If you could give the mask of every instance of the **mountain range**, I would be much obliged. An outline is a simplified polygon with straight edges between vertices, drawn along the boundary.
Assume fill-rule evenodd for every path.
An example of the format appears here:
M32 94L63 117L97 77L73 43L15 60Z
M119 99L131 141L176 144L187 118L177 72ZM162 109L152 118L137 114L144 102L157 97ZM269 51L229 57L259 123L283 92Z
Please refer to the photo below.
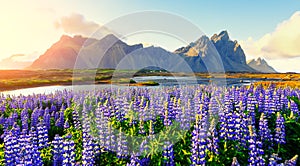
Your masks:
M198 72L219 72L223 71L230 72L276 72L272 67L268 65L266 61L259 58L257 61L251 61L247 63L245 53L237 41L233 41L230 39L227 31L222 31L220 34L214 34L210 39L206 36L202 36L197 40L184 47L179 48L172 52L171 52L159 47L145 47L141 44L129 45L111 34L99 40L97 39L78 36L71 37L66 35L62 36L59 41L55 43L42 55L31 64L27 69L51 69L88 68L111 68L134 69L140 69L149 66L154 66L173 71L180 71L190 67L191 71ZM187 72L188 70L183 71Z

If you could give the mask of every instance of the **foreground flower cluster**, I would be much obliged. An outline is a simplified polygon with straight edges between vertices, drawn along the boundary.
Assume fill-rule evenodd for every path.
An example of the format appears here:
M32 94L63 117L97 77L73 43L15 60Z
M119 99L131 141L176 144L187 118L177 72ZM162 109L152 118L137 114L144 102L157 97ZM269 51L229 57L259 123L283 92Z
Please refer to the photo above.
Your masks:
M126 165L130 166L139 165L239 165L268 165L272 166L283 165L297 165L297 159L300 152L300 140L299 105L300 90L288 88L283 89L272 86L265 88L260 86L238 87L199 86L193 86L146 88L107 88L89 92L57 91L50 95L36 94L25 96L0 96L0 149L1 165L106 165Z

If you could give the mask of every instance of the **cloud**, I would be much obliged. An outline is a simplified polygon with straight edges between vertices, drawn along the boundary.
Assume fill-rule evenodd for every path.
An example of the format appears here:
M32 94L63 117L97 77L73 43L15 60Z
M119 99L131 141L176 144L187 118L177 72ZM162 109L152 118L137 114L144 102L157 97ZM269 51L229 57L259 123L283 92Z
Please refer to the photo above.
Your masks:
M297 11L287 20L284 21L277 25L277 26L273 32L266 34L258 40L253 40L250 36L246 41L242 41L241 44L246 54L255 57L264 57L268 59L292 58L300 57L300 45L299 47L300 39L300 11Z
M79 34L85 36L89 36L91 35L99 29L101 28L101 27L102 26L95 22L86 20L86 19L83 15L76 13L72 13L72 14L68 16L64 16L54 22L54 26L59 29L63 29L64 32L70 34L77 35ZM108 34L111 33L110 31L105 28L102 28L103 31L102 33Z
M39 53L35 52L31 54L16 54L12 55L9 57L1 60L0 63L0 69L22 69L29 66L38 56L38 54Z

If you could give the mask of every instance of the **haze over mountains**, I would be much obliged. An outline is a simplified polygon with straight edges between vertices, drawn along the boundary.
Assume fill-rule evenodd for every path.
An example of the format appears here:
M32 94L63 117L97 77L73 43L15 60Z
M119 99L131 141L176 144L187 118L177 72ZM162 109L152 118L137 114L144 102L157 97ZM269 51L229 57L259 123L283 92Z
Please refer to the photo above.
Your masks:
M186 69L186 64L189 65L190 69L195 72L219 72L223 71L230 72L276 72L273 68L268 65L266 61L259 59L260 62L252 62L247 64L245 55L243 50L237 41L231 41L227 32L228 31L223 31L219 34L215 34L210 39L206 36L202 36L196 41L191 43L187 46L178 49L173 52L170 52L159 47L148 47L144 48L142 44L129 45L122 41L113 35L108 35L100 40L78 36L71 37L63 35L58 42L54 43L48 50L31 64L28 68L31 69L63 69L78 68L105 68L140 69L149 66L156 66L174 71L178 71Z

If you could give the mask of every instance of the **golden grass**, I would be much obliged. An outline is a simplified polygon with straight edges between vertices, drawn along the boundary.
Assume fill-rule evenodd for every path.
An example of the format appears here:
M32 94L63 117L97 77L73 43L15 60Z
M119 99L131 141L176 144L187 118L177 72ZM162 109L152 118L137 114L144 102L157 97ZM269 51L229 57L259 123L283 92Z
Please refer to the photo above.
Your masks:
M205 73L180 73L158 72L141 73L136 71L123 70L119 71L115 71L111 69L85 70L75 70L76 76L74 75L73 70L69 69L63 70L52 69L54 70L0 70L0 91L18 89L22 88L43 86L54 85L71 85L73 80L83 84L87 82L93 82L99 84L122 83L129 83L130 80L125 78L131 78L134 76L196 76L204 78L237 78L250 79L248 78L257 79L263 79L263 81L258 82L254 83L255 85L262 84L267 86L271 83L267 79L278 79L278 81L274 82L277 86L286 87L284 86L296 87L300 87L300 74L286 73L267 74L253 73L211 73L213 74ZM138 86L145 85L149 85L146 83L144 84L138 84ZM135 85L132 82L131 85Z

